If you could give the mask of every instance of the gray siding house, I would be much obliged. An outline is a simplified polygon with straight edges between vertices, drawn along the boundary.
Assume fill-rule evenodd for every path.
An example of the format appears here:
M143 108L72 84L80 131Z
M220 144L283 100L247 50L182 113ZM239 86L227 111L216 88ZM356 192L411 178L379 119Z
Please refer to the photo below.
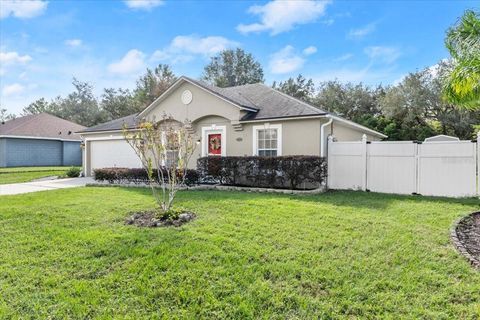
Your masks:
M81 137L75 133L86 128L78 124L44 113L35 115L30 115L3 122L0 122L0 167L37 166L59 166L82 165Z

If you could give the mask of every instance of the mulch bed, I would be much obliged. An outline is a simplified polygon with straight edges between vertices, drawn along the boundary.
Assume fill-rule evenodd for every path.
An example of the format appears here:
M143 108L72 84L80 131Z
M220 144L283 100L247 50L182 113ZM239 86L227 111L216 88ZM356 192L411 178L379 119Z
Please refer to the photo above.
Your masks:
M480 268L480 212L475 212L461 219L456 225L452 231L452 238L455 245L460 252L471 262L474 267Z
M177 219L158 219L155 211L144 211L135 213L129 217L125 220L125 224L130 225L134 225L140 227L166 227L171 226L178 227L194 219L196 216L194 213L185 211L179 214Z

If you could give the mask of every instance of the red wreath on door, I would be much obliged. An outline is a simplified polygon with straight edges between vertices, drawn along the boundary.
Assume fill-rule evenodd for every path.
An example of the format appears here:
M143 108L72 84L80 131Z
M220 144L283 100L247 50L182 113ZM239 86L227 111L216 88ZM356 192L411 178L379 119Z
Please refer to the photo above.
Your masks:
M221 134L211 134L209 135L208 146L208 153L212 155L220 155L221 153Z

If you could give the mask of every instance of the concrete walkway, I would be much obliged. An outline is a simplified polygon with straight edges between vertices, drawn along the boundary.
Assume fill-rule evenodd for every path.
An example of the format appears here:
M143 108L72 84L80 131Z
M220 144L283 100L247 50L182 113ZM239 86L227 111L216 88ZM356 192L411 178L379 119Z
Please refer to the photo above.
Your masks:
M0 195L10 195L27 193L40 191L60 189L67 188L82 187L89 183L93 182L92 178L86 177L88 178L71 178L52 180L21 183L0 185Z

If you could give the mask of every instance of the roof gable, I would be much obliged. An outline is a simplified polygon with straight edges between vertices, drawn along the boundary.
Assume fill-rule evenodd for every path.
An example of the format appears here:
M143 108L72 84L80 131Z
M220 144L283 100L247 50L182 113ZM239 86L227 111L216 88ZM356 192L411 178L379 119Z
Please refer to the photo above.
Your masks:
M153 109L162 101L172 93L185 82L189 83L209 93L214 95L223 100L241 109L253 112L256 112L257 110L251 102L235 93L227 92L224 88L220 88L212 86L200 81L194 80L184 76L182 76L173 84L161 95L145 109L137 115L140 119L145 116Z

